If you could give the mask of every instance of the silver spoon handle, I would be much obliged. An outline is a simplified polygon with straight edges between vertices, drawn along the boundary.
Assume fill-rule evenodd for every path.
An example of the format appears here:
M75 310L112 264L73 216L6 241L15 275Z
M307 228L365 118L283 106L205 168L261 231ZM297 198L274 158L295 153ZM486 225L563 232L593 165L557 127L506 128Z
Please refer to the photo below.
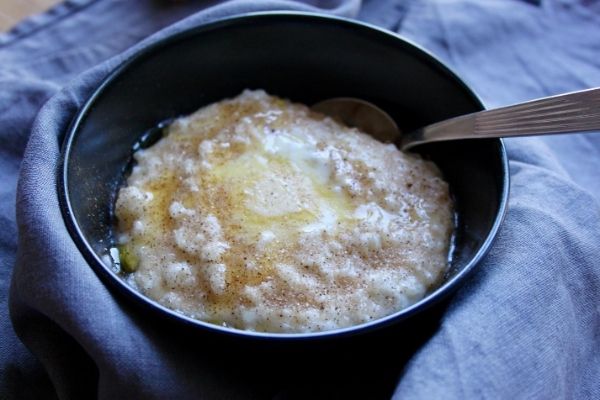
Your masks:
M458 139L506 137L564 133L600 130L600 88L593 88L544 98L506 107L474 113L454 118L430 125L404 135L401 142L402 149L406 149L422 143Z

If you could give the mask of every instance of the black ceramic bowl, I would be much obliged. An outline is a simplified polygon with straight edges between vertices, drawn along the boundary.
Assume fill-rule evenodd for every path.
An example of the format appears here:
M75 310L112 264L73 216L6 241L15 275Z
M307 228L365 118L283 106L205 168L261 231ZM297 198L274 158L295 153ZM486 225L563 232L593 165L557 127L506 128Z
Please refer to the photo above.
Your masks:
M402 128L407 130L450 117L483 109L481 102L457 76L427 52L389 32L354 21L304 13L259 13L230 18L194 28L163 40L135 55L106 78L79 112L65 140L59 190L65 221L76 244L96 273L110 286L153 312L220 335L287 340L339 337L368 331L404 321L427 308L452 292L474 268L489 248L502 220L506 208L509 183L507 159L502 142L496 139L442 143L419 148L420 152L433 159L443 172L455 197L458 220L454 253L445 283L416 304L379 320L354 327L319 333L297 334L254 333L221 327L188 318L170 310L145 297L128 286L105 259L111 242L112 208L119 182L130 159L133 145L142 133L166 119L189 113L206 104L239 94L244 88L261 88L270 93L309 105L327 98L345 96L360 98L375 103L394 117Z

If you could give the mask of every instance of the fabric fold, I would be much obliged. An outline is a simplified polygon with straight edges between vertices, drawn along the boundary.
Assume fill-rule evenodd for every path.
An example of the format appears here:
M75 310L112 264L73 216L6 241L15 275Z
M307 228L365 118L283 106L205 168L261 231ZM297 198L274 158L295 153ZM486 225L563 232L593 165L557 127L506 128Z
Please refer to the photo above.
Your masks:
M256 391L239 379L234 386L227 383L231 377L224 376L225 368L198 362L198 352L187 353L177 339L156 331L154 322L143 318L137 310L131 310L124 299L117 300L100 281L84 260L68 234L61 215L57 195L57 176L62 140L73 117L91 93L109 72L133 54L157 40L194 26L230 16L251 12L280 10L301 11L325 11L351 17L358 9L360 1L316 1L306 4L289 1L231 1L208 8L144 40L130 49L83 74L47 102L36 117L22 163L16 200L19 237L17 260L12 279L10 301L11 316L15 330L25 344L36 354L48 372L59 398L86 398L92 393L101 398L196 398L200 395L210 398L249 398ZM79 379L73 379L83 371L88 371Z

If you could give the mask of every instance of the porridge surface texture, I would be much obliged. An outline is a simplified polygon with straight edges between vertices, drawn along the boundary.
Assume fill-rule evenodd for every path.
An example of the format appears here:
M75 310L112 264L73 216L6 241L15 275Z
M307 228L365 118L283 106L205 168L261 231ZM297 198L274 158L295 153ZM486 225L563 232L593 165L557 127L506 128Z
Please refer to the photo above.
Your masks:
M134 152L135 164L125 186L119 192L115 210L118 222L118 243L127 281L142 293L165 306L190 317L238 329L286 333L322 331L360 324L388 315L418 301L441 280L448 264L447 260L453 226L452 205L448 188L436 166L416 155L403 153L391 144L383 144L353 128L348 128L303 106L269 95L260 90L246 90L237 97L209 105L169 126L164 137L149 148Z

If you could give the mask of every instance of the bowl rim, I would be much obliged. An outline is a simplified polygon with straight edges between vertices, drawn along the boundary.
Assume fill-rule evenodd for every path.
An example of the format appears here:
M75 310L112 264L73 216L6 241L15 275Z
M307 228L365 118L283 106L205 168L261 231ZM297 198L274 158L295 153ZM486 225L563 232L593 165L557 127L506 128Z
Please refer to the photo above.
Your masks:
M478 251L458 273L414 304L384 317L357 325L325 331L296 333L259 332L244 330L213 324L186 316L162 305L139 292L132 287L118 274L101 260L85 237L74 214L69 193L69 168L71 151L81 125L93 108L96 101L115 80L123 73L157 51L183 40L199 35L204 32L226 28L252 20L277 19L290 19L323 22L361 30L367 34L378 35L381 40L389 40L415 56L424 60L464 90L481 109L485 109L482 101L460 76L430 52L414 42L386 29L364 22L348 18L313 12L295 11L262 11L239 14L217 19L176 32L141 48L127 57L107 74L76 113L63 140L57 172L58 178L57 189L62 216L71 237L84 258L101 280L108 282L108 286L116 289L148 309L152 309L176 321L212 332L238 338L249 339L287 341L309 341L317 339L336 338L356 335L380 329L405 320L438 303L455 291L487 253L498 232L507 212L510 182L508 158L502 139L492 139L497 143L502 169L500 202L492 226Z

